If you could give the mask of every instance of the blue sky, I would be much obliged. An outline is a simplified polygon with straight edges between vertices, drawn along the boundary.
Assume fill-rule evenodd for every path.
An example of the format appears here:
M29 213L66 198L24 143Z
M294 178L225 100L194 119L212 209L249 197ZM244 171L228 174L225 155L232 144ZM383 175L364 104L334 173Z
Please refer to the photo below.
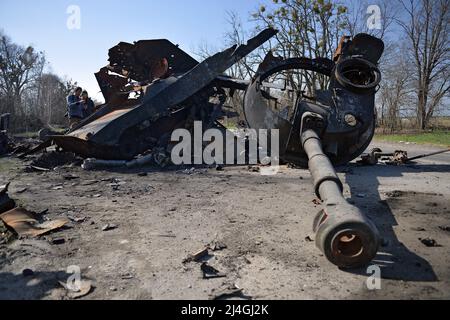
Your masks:
M131 42L136 40L166 38L179 45L184 50L190 53L203 41L216 47L222 47L222 37L228 27L226 21L227 11L236 11L246 24L250 12L254 12L259 6L259 0L145 0L124 1L112 0L43 0L39 1L25 0L0 0L0 28L16 42L22 45L33 45L40 51L44 51L53 71L59 75L71 78L90 91L91 96L100 98L98 86L93 74L108 62L108 49L121 41ZM70 30L66 27L69 16L66 11L70 5L78 5L81 11L81 28L77 30Z

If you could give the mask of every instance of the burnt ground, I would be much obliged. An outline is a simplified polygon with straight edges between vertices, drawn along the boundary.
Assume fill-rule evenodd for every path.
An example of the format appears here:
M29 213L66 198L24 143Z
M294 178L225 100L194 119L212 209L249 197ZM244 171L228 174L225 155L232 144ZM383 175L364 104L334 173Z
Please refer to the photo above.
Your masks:
M81 268L82 278L92 280L93 288L83 299L213 299L234 285L242 289L244 299L450 299L450 153L418 161L417 165L360 167L354 164L339 169L339 175L345 183L345 195L377 224L383 237L383 245L374 263L381 267L381 289L371 291L366 287L367 269L340 270L327 261L313 243L312 220L321 207L315 203L308 171L282 167L280 173L270 177L251 172L245 167L227 167L222 171L207 169L154 171L150 168L137 171L83 171L79 166L61 167L49 172L25 172L23 162L12 158L0 158L0 183L11 181L9 194L21 206L36 213L46 211L44 218L68 217L74 220L65 228L39 238L19 239L0 245L0 299L67 299L66 291L57 281L67 279L67 266L75 265ZM226 276L203 280L200 262L182 262L185 258L216 241L227 246L221 250L213 251L202 259ZM406 149L412 155L435 148L411 145L376 144L384 150ZM434 239L436 246L428 247L418 239ZM23 276L23 269L32 269L34 274ZM101 230L108 224L116 228L106 231ZM56 238L64 238L57 245L51 242ZM143 171L149 172L146 176L137 174Z

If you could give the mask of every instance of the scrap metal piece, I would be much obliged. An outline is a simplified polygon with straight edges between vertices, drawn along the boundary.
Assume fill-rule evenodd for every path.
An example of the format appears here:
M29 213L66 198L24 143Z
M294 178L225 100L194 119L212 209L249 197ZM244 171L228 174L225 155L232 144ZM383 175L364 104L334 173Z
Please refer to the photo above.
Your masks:
M32 213L24 209L20 208L15 208L0 215L0 219L8 226L12 228L19 236L31 236L36 237L60 228L70 221L66 218L60 218L50 221L39 223L34 217Z
M367 154L365 154L361 155L361 159L356 162L362 165L376 165L383 154L382 150L378 148L374 148Z
M15 206L15 201L8 196L8 188L10 184L9 181L6 185L0 186L0 213L13 209Z
M376 165L380 159L386 164L391 165L400 165L420 159L448 152L450 152L450 149L447 149L429 153L419 155L409 158L407 151L399 150L389 153L384 153L380 148L374 148L367 154L361 155L361 159L356 162L363 165Z
M197 65L197 61L168 40L163 39L159 40L144 40L138 41L133 44L122 42L109 50L109 65L103 68L95 75L98 82L106 103L118 105L126 102L128 92L124 89L126 85L132 81L138 81L140 86L143 83L150 83L154 80L160 78L165 78L175 75L180 75L187 72Z
M380 59L383 53L384 49L384 43L379 39L375 39L371 36L367 34L362 33L356 35L352 40L351 37L345 36L342 37L333 58L334 61L337 61L342 55L359 56L373 63L377 63Z
M406 151L398 150L397 149L389 158L387 162L386 160L386 164L394 165L398 165L405 164L408 160L408 154Z
M209 265L208 264L207 262L203 262L200 267L203 274L203 279L209 279L226 277L226 275L215 268Z
M434 152L418 155L407 159L406 161L408 162L416 160L427 157L444 153L449 152L450 152L450 148L448 149L442 150Z
M49 138L49 139L43 142L35 147L24 152L18 155L18 159L22 159L29 155L45 149L51 146L52 144L52 139Z
M195 262L199 262L203 259L209 255L209 253L208 248L204 248L193 254L189 254L182 262L182 263L186 263L194 261Z
M248 300L251 300L251 297L244 294L243 289L238 287L237 286L233 284L226 287L217 291L214 291L214 294L209 295L211 296L213 300L224 300L232 298L236 298Z
M122 42L109 50L109 69L128 77L137 81L153 81L154 79L149 78L149 73L155 73L155 67L161 60L166 59L168 66L168 71L170 75L178 74L182 74L189 71L199 63L193 58L171 42L165 39L158 39L156 40L143 40L135 42L133 44Z
M119 94L123 87L125 87L128 83L128 78L115 74L111 74L109 69L106 66L98 71L95 75L96 78L106 103L111 103L118 104L126 101L128 97L124 95L120 96ZM113 99L120 99L118 101ZM119 101L123 99L124 101Z

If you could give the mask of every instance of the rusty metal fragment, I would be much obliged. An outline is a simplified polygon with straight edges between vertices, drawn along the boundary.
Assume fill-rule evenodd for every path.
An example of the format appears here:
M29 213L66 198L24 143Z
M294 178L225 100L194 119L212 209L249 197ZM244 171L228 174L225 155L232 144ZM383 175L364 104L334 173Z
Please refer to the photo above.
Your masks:
M204 248L193 254L190 254L181 262L185 263L192 262L192 261L196 262L200 262L203 258L207 257L209 254L208 248Z
M393 152L389 153L384 153L380 148L373 148L369 153L361 155L361 159L356 162L362 165L375 165L381 162L390 165L400 165L409 163L419 159L448 152L450 152L450 149L447 149L429 153L419 155L412 157L408 157L408 152L401 150L397 150Z
M38 221L31 212L21 208L15 208L0 215L0 219L8 226L14 230L19 236L29 236L36 237L45 234L49 232L60 228L70 221L65 218L60 218L53 220L40 223Z

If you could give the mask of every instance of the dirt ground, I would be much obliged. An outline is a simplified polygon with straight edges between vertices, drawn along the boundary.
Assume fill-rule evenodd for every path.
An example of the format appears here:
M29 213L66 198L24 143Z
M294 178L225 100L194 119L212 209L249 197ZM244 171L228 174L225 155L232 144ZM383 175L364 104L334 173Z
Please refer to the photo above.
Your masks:
M80 266L82 279L92 280L93 290L81 299L213 299L235 286L242 289L242 298L267 299L450 299L450 153L418 161L415 165L361 167L354 164L339 168L339 174L345 185L345 196L364 211L377 225L383 238L383 245L373 263L381 267L381 290L369 290L366 285L367 269L341 270L328 262L315 245L311 222L321 207L314 200L309 172L284 166L276 176L262 176L257 172L250 172L247 167L227 167L222 171L207 169L155 171L151 168L125 172L115 171L84 171L79 167L62 167L50 172L25 172L23 161L11 158L0 158L0 184L11 180L9 195L21 206L36 213L46 210L45 218L68 217L74 220L67 227L40 238L18 239L0 246L0 299L67 299L66 291L58 282L68 278L67 267ZM225 277L203 280L201 268L202 262L182 262L188 256L215 242L227 246L221 250L211 251L202 260L221 272ZM376 142L384 151L407 150L413 156L436 148L404 144L398 145ZM439 245L427 248L420 240L430 237ZM64 243L52 244L54 238L64 238ZM23 269L33 269L33 275L23 275ZM102 231L106 224L117 226L111 230Z

